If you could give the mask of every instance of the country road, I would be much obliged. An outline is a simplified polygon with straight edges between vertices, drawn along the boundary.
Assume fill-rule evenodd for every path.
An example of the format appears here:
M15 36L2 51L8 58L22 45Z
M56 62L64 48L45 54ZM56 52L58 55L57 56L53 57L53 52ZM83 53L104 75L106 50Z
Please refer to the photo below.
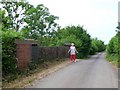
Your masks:
M38 80L32 83L32 85L25 88L118 88L118 72L116 68L114 67L109 63L105 60L105 53L99 53L99 54L91 56L89 59L78 61L80 62L74 62L69 65L68 66L63 68L56 72L40 80Z

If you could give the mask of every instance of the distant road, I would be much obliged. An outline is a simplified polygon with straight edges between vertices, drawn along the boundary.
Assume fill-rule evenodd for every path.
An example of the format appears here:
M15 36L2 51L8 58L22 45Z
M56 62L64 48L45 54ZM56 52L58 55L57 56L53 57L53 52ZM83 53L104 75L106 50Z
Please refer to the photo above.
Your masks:
M47 77L40 80L38 80L30 86L26 88L118 88L118 76L117 69L116 69L109 63L105 60L105 53L99 53L99 54L91 56L91 58L86 60L82 60L78 62L74 63L73 63L62 69L48 76Z

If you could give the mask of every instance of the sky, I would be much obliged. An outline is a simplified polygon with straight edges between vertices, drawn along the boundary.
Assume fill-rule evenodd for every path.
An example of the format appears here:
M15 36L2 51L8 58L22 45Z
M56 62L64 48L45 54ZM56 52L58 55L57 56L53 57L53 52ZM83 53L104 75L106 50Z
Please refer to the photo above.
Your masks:
M30 4L35 5L35 6L39 4L44 4L44 6L48 8L50 13L51 14L59 17L59 20L57 22L61 27L70 26L68 25L73 25L77 26L78 25L83 26L84 29L88 31L86 32L90 34L92 38L97 38L105 42L105 44L108 44L110 39L116 34L115 30L117 30L116 28L118 25L118 4L119 0L27 0Z

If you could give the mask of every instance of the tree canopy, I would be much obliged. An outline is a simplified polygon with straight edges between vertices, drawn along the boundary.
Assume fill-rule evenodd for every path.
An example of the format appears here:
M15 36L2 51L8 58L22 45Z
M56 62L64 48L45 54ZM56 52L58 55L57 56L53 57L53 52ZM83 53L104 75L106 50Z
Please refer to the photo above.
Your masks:
M37 5L37 7L35 7L27 2L1 2L1 4L3 7L1 11L0 12L2 13L2 17L3 29L4 31L4 27L8 29L6 30L16 30L14 31L18 32L20 31L24 33L26 38L38 39L39 38L45 36L49 36L53 37L52 36L59 26L58 25L58 24L54 21L58 19L58 17L50 14L49 11L49 9L42 4Z
M84 27L78 26L67 26L67 27L60 29L57 34L58 41L57 41L56 45L64 45L66 43L75 43L76 47L79 49L77 50L81 53L79 53L79 57L86 57L89 53L90 48L91 44L91 39L89 34L87 33L85 29L82 28Z

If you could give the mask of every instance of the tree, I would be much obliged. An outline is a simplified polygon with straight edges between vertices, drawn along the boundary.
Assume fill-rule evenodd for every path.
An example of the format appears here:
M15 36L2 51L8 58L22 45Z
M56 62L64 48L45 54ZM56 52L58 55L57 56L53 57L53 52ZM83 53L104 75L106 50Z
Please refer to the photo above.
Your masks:
M90 53L91 55L97 53L95 52L100 52L105 50L106 47L103 41L102 40L98 40L97 38L94 39L93 37L91 44Z
M25 2L1 2L2 7L3 7L1 12L2 16L2 22L3 26L5 26L5 28L8 28L6 29L4 29L4 27L3 28L3 30L15 30L17 32L21 32L25 35L23 36L27 38L35 39L39 40L41 44L45 41L43 41L44 39L42 38L54 38L56 32L59 27L59 25L54 21L58 19L58 17L50 14L49 11L49 9L42 4L37 5L37 7L35 7L27 2L23 1ZM49 39L52 40L54 39Z
M24 26L22 25L26 23L24 21L25 15L25 11L28 11L26 10L31 9L32 5L31 5L26 2L1 2L2 9L6 11L5 12L6 16L3 18L2 19L3 25L4 23L5 27L6 25L9 30L15 30L17 33L19 31L21 26Z
M94 55L98 50L98 48L96 44L96 39L92 39L90 51L90 55Z
M55 16L50 14L48 8L41 4L39 6L38 4L36 8L34 8L34 7L25 12L26 16L26 18L24 19L27 24L27 26L25 26L24 30L29 30L28 34L30 38L36 39L41 38L45 36L50 36L52 37L55 31L58 27L58 25L59 24L55 23L56 18L57 19L59 18Z
M57 36L58 39L56 45L59 46L64 45L66 43L75 43L75 45L77 48L79 53L78 57L82 58L87 56L89 53L91 42L90 36L91 35L87 34L86 30L82 29L84 28L80 26L68 26L64 28L63 28L58 31Z

